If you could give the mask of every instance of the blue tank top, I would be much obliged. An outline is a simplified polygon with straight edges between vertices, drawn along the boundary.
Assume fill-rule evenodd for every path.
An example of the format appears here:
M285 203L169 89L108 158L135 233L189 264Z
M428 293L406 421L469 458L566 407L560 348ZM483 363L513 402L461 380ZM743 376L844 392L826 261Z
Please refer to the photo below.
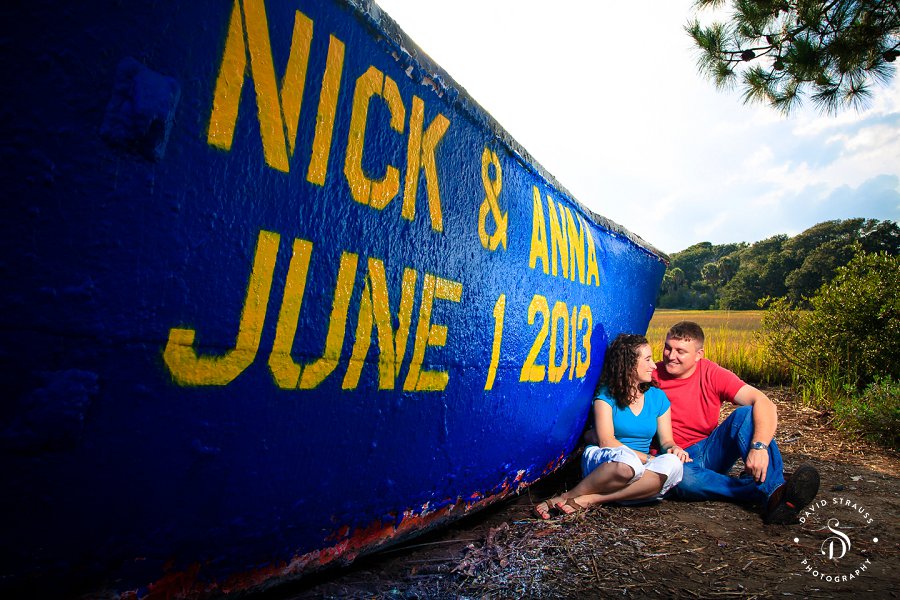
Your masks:
M611 406L613 419L614 433L617 440L631 449L646 453L649 451L650 444L657 431L657 418L665 413L670 407L670 403L664 392L658 388L652 387L645 392L643 409L639 415L635 415L630 407L620 408L604 386L598 392L594 400L600 400Z

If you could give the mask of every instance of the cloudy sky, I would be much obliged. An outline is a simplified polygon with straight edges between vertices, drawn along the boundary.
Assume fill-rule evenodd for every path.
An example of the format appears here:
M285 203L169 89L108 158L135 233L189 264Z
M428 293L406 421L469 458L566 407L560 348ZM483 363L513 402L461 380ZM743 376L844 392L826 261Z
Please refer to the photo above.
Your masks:
M443 68L584 205L633 231L666 253L674 253L698 242L753 242L782 232L791 236L823 220L862 217L900 221L900 78L895 77L890 86L877 88L875 100L865 112L847 111L835 117L821 116L810 107L786 118L763 106L743 104L738 91L722 92L696 72L696 56L684 28L692 13L690 0L645 0L641 2L498 0L375 0L411 38Z

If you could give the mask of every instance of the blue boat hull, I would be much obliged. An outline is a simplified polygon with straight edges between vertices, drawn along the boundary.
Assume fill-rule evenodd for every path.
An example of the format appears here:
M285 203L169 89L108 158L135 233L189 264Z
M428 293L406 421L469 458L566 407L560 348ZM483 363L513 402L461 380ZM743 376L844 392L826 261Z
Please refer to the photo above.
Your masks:
M140 597L194 597L256 589L383 546L513 494L561 465L579 441L608 340L623 331L645 332L665 267L664 258L637 237L583 208L374 5L347 1L223 0L203 2L28 2L1 9L9 30L1 57L9 81L3 103L2 296L0 300L0 363L6 391L0 411L2 465L0 591ZM515 53L495 59L499 73Z

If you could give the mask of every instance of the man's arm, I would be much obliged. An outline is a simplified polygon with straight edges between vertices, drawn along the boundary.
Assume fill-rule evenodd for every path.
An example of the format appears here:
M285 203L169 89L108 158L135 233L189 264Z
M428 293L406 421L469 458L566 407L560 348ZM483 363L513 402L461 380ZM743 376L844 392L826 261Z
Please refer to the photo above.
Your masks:
M743 385L734 397L734 402L739 405L753 407L753 421L754 431L751 443L759 441L768 446L774 437L777 426L777 410L773 402L763 393L755 387L748 385ZM745 459L745 465L756 481L761 482L765 481L769 459L767 450L755 450L751 449Z

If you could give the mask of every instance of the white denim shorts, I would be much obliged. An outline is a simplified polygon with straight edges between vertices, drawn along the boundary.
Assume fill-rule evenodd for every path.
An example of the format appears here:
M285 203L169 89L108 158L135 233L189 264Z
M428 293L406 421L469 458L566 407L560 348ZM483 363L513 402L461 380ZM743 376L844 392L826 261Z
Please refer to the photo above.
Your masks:
M585 477L601 465L608 462L619 462L630 466L634 471L634 475L627 485L629 485L640 479L646 470L665 476L666 480L660 492L659 498L682 480L683 466L681 460L673 454L663 454L655 456L644 465L635 452L626 446L621 446L612 448L590 445L585 448L581 461L583 477Z

